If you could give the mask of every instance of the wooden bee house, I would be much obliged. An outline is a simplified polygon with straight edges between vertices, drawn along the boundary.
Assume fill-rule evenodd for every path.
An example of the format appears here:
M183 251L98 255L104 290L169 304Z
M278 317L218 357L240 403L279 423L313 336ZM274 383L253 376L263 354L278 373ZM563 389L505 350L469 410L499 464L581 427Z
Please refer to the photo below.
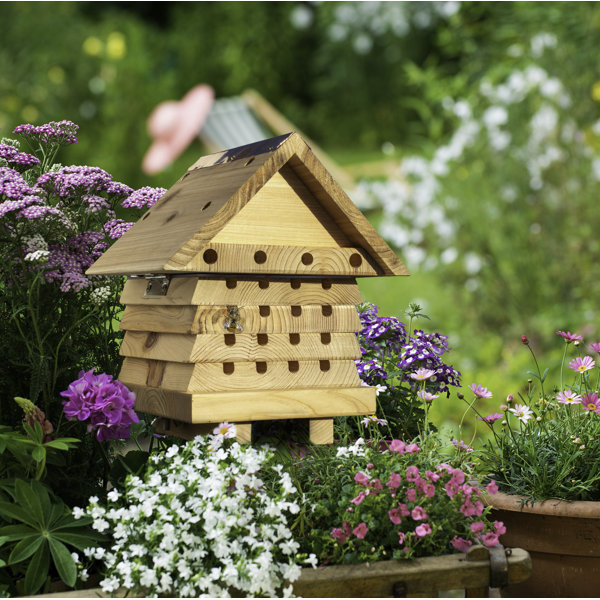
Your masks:
M236 422L239 440L249 440L252 421L280 419L309 419L311 440L316 443L332 442L334 416L373 414L375 410L375 389L361 385L354 360L362 355L355 334L362 327L355 305L362 301L355 277L409 274L402 263L327 172L300 135L294 133L200 158L162 198L88 270L89 274L129 274L120 302L126 305L120 327L126 331L121 350L124 360L119 379L136 393L136 410L163 417L164 432L189 438L223 421Z

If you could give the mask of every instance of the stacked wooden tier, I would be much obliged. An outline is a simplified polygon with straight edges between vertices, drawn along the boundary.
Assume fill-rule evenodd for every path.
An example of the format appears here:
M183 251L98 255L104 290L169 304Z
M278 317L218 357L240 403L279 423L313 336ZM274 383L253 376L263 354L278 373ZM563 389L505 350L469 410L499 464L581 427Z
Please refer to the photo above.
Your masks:
M334 416L369 414L375 412L375 390L361 385L354 360L362 355L355 334L362 327L355 306L362 300L354 278L324 279L319 278L201 277L172 277L166 295L147 295L147 280L140 278L127 280L121 301L126 306L121 325L126 332L120 353L125 357L119 379L137 393L136 409L168 419L163 425L165 431L183 437L192 437L223 421L236 422L239 439L249 440L251 422L274 419L309 419L311 440L316 443L332 442Z

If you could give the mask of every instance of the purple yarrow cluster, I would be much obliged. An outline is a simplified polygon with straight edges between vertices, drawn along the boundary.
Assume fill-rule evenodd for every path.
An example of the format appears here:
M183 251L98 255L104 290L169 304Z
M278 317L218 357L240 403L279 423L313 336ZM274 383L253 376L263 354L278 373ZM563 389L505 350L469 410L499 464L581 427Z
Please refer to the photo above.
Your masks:
M129 195L122 203L122 207L130 207L140 209L149 208L155 205L158 200L162 197L167 190L163 188L155 188L146 186L139 189Z
M10 165L15 165L17 168L22 167L31 167L40 164L39 159L32 155L20 151L13 146L4 143L0 143L0 158L6 161Z
M63 403L63 411L68 420L88 421L88 432L94 431L99 442L129 438L131 425L140 421L134 410L135 393L131 391L122 383L111 376L104 373L94 376L93 369L89 371L80 371L78 379L72 382L66 391L61 392L61 396L68 398Z
M16 127L13 131L13 133L19 134L28 139L44 143L52 143L62 145L77 143L78 140L76 136L79 126L68 120L52 121L39 126L35 126L31 124L23 124Z
M491 523L486 520L482 492L478 487L470 485L464 472L445 463L440 464L433 471L413 465L408 466L394 459L394 451L392 445L384 454L388 454L387 468L379 470L370 462L366 469L355 473L354 480L353 496L346 510L346 517L341 526L331 529L331 535L339 546L350 545L357 553L368 555L374 548L391 544L407 555L413 555L416 548L430 537L439 536L431 545L438 548L441 541L449 546L464 553L475 542L491 547L499 545L499 536L506 532L504 524L498 521ZM435 520L449 518L452 523L451 532ZM494 494L499 490L493 480L486 488L487 493ZM382 521L379 516L387 513L387 518ZM394 444L395 448L400 448L401 444ZM444 541L438 538L445 535Z
M19 200L28 195L33 195L34 190L32 190L21 174L9 167L0 167L0 195L13 200Z

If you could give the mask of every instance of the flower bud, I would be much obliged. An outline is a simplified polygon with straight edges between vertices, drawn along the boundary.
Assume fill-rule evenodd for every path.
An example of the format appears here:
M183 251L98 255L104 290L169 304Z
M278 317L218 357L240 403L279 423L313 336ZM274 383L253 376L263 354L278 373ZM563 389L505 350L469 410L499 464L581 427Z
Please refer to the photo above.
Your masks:
M573 343L574 346L579 346L580 344L580 340L575 340Z
M464 395L460 392L458 392L457 395L458 398L462 400L463 398L464 400Z
M524 345L528 345L529 343L529 342L528 338L524 335L522 337L521 335L521 340Z
M536 419L537 422L541 422L542 420L542 419L539 415Z
M508 408L507 404L501 404L500 407L499 407L502 412L506 412L508 409Z
M584 450L585 449L585 445L583 445L579 446L580 451L581 450Z

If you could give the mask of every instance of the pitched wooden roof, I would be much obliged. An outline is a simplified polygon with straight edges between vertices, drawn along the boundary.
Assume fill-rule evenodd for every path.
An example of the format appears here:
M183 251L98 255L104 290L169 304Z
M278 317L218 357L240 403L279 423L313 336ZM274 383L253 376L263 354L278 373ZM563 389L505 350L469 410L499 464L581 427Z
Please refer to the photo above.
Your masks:
M217 268L205 268L207 248L252 248L266 245L270 248L287 248L320 249L323 256L329 252L344 255L353 248L359 249L370 266L368 271L336 266L331 275L408 275L407 269L322 165L303 139L296 132L200 158L131 229L118 240L88 269L87 274L133 274L191 272L216 272ZM240 261L238 273L265 272L265 266L255 269ZM299 274L293 267L282 266L277 273ZM316 274L326 273L317 269Z

